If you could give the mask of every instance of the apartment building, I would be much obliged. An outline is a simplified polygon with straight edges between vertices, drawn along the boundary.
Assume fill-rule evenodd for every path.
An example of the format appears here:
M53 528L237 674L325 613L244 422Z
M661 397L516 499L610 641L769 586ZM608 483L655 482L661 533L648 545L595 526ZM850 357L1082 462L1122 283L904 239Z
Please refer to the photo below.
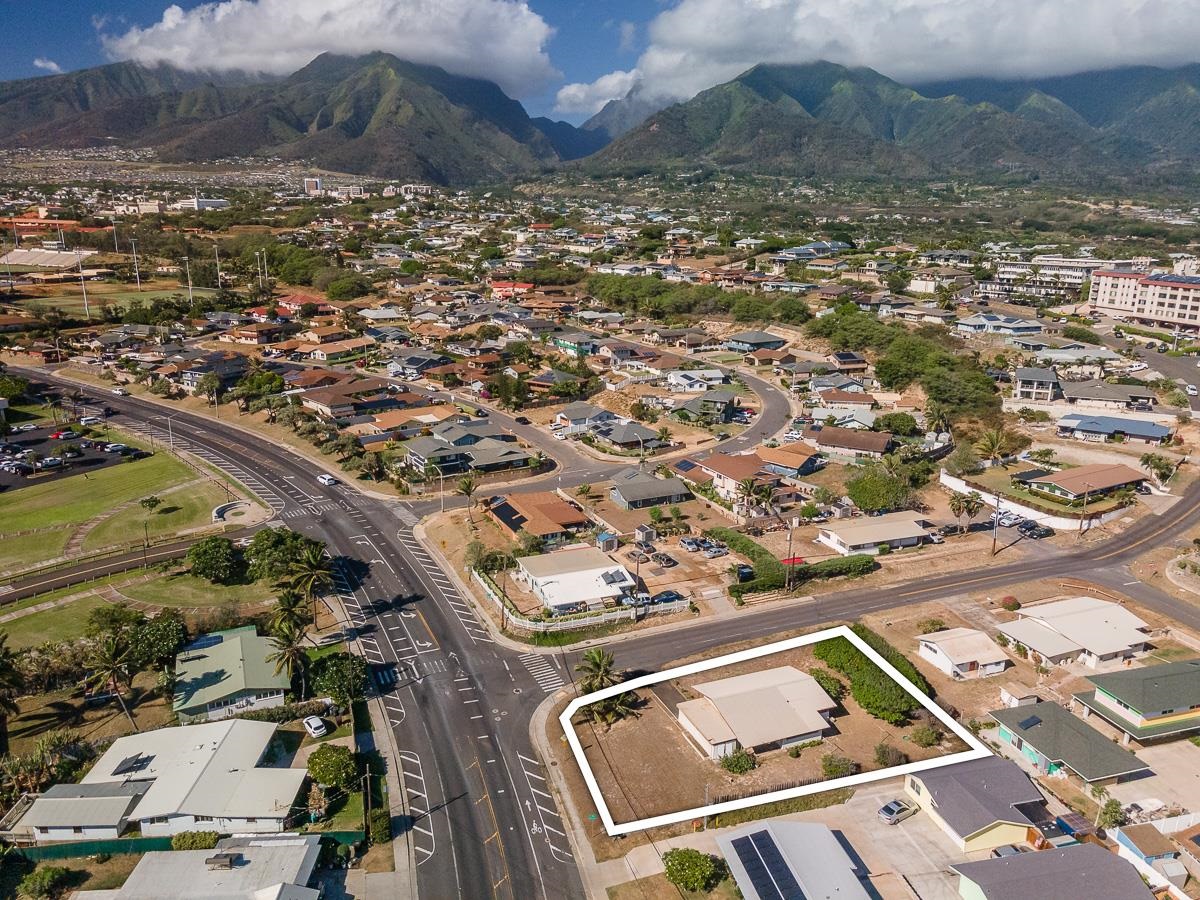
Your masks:
M1129 271L1105 269L1094 273L1089 300L1090 312L1135 320L1141 323L1193 332L1200 329L1200 276L1162 273L1148 274Z
M1078 299L1083 284L1097 271L1102 269L1133 270L1133 264L1131 260L1111 261L1088 258L1070 258L1053 255L1037 255L1028 260L1007 260L998 262L995 277L977 283L975 294L978 299L1022 302L1045 300L1063 302Z

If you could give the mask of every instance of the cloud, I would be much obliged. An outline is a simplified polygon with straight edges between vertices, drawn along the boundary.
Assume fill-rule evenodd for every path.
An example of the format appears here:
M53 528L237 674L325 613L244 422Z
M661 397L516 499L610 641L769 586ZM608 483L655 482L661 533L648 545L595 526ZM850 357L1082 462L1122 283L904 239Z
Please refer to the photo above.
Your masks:
M571 83L560 88L556 95L555 112L562 114L595 114L608 102L625 96L638 81L637 71L613 71L589 83Z
M618 26L619 32L619 38L618 51L621 53L627 53L631 52L635 49L638 27L636 23L629 21L621 21Z
M220 0L185 10L176 5L166 7L159 22L112 35L99 28L104 50L111 59L132 60L148 65L167 63L191 70L240 70L278 74L292 73L325 51L355 56L374 51L385 51L412 62L437 65L454 73L493 80L512 96L541 91L557 74L544 48L553 29L522 0Z
M38 57L33 60L33 66L37 68L53 74L62 73L62 67L54 61L44 57Z
M730 79L759 62L799 63L822 59L853 66L868 66L907 84L974 75L1013 78L1064 74L1138 64L1168 66L1197 61L1200 26L1194 0L875 0L678 0L648 24L648 44L635 67L644 95L665 100L687 99L702 90ZM571 85L574 94L581 96L611 77L607 75L590 85Z

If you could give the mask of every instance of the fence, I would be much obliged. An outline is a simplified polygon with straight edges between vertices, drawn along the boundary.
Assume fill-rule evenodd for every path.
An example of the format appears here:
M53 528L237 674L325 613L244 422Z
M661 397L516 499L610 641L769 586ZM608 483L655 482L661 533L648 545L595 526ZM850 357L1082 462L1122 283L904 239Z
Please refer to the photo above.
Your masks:
M76 841L28 847L21 847L16 850L30 861L53 860L86 857L104 853L116 855L172 850L171 837L137 837Z
M649 606L631 606L594 613L585 613L546 620L529 620L514 609L509 601L487 575L471 569L471 577L483 590L486 596L500 609L505 625L537 633L550 633L595 627L617 622L636 621L648 615L660 615L687 610L690 606L690 601L686 599L674 602Z

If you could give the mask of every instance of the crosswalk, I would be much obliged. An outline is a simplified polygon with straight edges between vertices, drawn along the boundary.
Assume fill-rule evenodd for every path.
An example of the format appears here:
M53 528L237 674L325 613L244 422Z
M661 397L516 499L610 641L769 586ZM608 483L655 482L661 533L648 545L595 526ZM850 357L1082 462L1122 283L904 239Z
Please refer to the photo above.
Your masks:
M401 762L402 779L408 799L409 811L412 817L412 841L418 866L428 861L436 852L436 839L430 818L432 805L428 794L430 787L426 782L420 757L416 753L409 750L401 750L397 752Z
M398 539L414 558L466 631L474 643L494 643L489 633L480 622L474 611L445 572L435 561L410 531L406 529L398 532Z
M343 509L343 504L335 500L325 500L327 501L307 502L301 507L285 511L279 514L280 519L293 519L324 512L331 512Z
M553 693L564 686L564 678L553 659L540 654L526 653L519 657L523 665L545 693Z

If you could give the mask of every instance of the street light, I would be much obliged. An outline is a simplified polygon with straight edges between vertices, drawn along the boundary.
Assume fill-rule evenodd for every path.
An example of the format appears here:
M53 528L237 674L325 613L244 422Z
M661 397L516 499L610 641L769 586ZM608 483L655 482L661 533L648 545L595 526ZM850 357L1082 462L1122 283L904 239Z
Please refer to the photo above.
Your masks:
M82 255L78 246L75 250L83 298L85 317L90 321L90 313L85 280L82 265Z
M214 254L216 265L216 286L218 290L222 287L219 252L219 244L214 241Z
M114 253L119 253L118 234L117 229L118 221L115 216L109 218L113 226L114 249Z
M166 421L169 438L169 449L174 453L173 431L172 420L181 413L177 412L168 416L154 416L150 419L161 419Z

